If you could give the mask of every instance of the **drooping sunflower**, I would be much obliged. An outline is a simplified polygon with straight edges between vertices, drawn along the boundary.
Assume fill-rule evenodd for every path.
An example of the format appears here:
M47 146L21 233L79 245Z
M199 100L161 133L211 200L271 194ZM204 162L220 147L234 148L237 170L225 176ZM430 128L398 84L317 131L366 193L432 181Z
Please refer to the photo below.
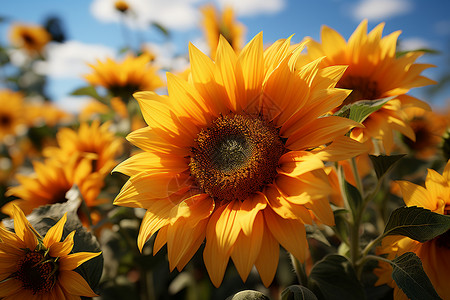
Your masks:
M403 236L389 236L384 238L381 245L377 250L377 254L381 255L386 254L388 259L392 259L407 252L414 252L421 260L423 268L437 292L442 299L450 299L450 289L447 287L450 280L450 274L448 271L450 268L450 231L447 232L433 239L423 243L414 240ZM428 173L425 182L425 187L406 181L399 181L397 182L402 192L404 201L407 206L416 206L425 208L437 213L445 215L450 215L450 161L448 161L442 175L432 169L428 169ZM394 299L408 299L404 293L398 287L393 280L391 276L392 268L389 263L380 262L380 267L374 271L379 278L375 285L388 284L394 288Z
M4 139L7 136L11 136L16 135L18 130L20 126L25 125L27 119L24 117L25 107L23 101L23 95L19 92L15 92L10 90L4 89L6 90L0 90L0 141Z
M411 52L396 58L396 44L400 31L392 33L382 38L384 23L379 24L367 35L367 20L363 20L347 42L338 32L326 26L322 26L321 37L321 43L315 41L308 38L306 61L314 60L320 57L325 57L322 61L321 66L349 65L336 87L351 89L352 93L344 100L343 105L353 103L360 100L374 100L394 96L395 98L389 101L380 109L369 116L363 123L366 127L353 130L351 136L359 141L371 143L371 138L379 140L386 153L390 152L394 147L393 130L398 131L412 140L416 139L414 133L408 122L407 117L402 110L407 107L419 107L429 110L430 108L428 104L410 95L406 94L411 88L425 86L436 82L420 75L422 71L433 66L429 64L419 64L414 62L424 53L420 52Z
M37 54L41 53L43 49L51 40L51 36L49 32L44 28L38 25L16 23L12 25L10 31L9 36L11 44L17 47L22 48L29 52L31 54Z
M115 159L122 152L122 139L116 136L110 129L111 122L101 124L99 120L95 120L90 124L85 122L81 123L77 131L66 127L59 129L57 136L58 147L48 147L43 150L44 156L57 159L64 162L73 155L77 155L89 157L92 161L93 165L93 172L98 172L103 176L109 173L117 163Z
M18 206L28 215L33 209L43 205L66 202L66 194L76 183L87 206L91 207L99 204L97 197L104 184L102 175L92 170L93 164L91 158L82 158L73 155L63 162L61 160L49 159L43 162L33 161L34 173L29 175L17 174L16 178L19 183L17 186L10 187L5 194L7 196L15 196L20 198L7 204L2 208L4 212L10 214L13 203Z
M129 53L122 62L116 61L110 58L108 58L103 62L98 59L97 64L88 64L92 69L92 73L83 75L85 80L94 86L100 86L106 88L114 96L120 97L126 102L131 96L136 91L148 90L152 91L163 86L163 82L157 73L158 69L154 66L150 64L151 58L147 53L136 57Z
M238 51L242 49L244 42L245 26L239 22L235 20L234 12L231 7L225 7L223 12L219 12L211 3L202 7L201 10L203 16L202 23L206 39L210 49L211 57L215 55L219 39L221 35L227 40L235 51Z
M83 277L73 270L87 261L101 254L101 252L97 253L81 252L71 254L73 247L75 230L62 241L61 240L65 223L67 219L66 214L42 237L35 231L19 207L13 206L12 214L13 216L15 233L8 231L0 226L0 298L5 300L26 299L32 300L43 299L81 299L80 296L92 297L97 296Z
M160 96L153 92L140 92L135 94L148 127L129 133L128 140L144 151L131 157L117 166L115 170L130 176L115 200L116 205L145 208L147 212L142 222L137 244L141 250L148 239L158 231L153 250L155 254L167 242L170 269L182 269L206 238L203 256L206 267L214 286L220 286L230 257L233 261L242 279L246 279L253 265L257 268L264 284L268 286L273 279L278 263L280 244L298 259L304 261L308 248L304 224L311 224L314 217L325 225L334 225L334 219L328 200L330 189L322 160L339 160L367 151L365 146L343 135L351 129L362 125L351 120L334 116L324 116L330 109L340 105L350 91L334 87L346 68L342 66L319 68L320 59L297 70L294 64L304 46L290 50L290 39L280 40L264 51L261 32L237 55L225 38L220 38L215 62L190 44L191 81L186 81L168 72L168 96Z

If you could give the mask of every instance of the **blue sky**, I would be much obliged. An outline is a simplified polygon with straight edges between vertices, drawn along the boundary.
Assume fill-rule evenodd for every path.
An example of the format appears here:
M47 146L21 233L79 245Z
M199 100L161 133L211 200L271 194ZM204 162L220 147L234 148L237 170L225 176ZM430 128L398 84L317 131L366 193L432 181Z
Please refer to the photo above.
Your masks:
M67 36L66 46L53 48L53 60L38 67L50 77L48 92L54 100L68 106L72 100L67 97L69 92L85 83L79 76L89 71L82 59L92 60L96 57L102 59L107 55L117 55L119 49L128 44L136 48L140 41L150 42L162 56L160 64L175 69L183 66L183 60L177 60L175 64L169 57L186 54L188 42L192 42L200 48L204 47L203 34L199 26L199 13L197 8L208 1L202 0L128 0L136 7L137 23L123 25L112 7L113 0L81 0L75 1L61 0L33 1L15 0L2 3L1 16L7 17L11 20L38 24L43 22L47 16L55 15L61 17ZM407 49L426 47L438 50L442 53L438 55L425 55L420 61L437 65L437 67L426 71L424 75L437 80L450 69L450 1L444 0L288 0L213 0L216 6L232 5L236 9L237 19L247 27L246 41L259 32L264 31L264 41L268 43L295 34L293 41L298 42L308 35L319 40L321 24L325 24L337 30L347 39L362 19L367 18L369 22L369 30L381 22L386 22L384 35L401 29L400 45ZM424 89L418 89L412 93L430 102L435 106L441 106L450 101L450 87L431 99L425 99ZM171 31L170 39L166 38L156 30L144 25L151 21L158 21ZM0 24L1 42L5 44L9 23Z

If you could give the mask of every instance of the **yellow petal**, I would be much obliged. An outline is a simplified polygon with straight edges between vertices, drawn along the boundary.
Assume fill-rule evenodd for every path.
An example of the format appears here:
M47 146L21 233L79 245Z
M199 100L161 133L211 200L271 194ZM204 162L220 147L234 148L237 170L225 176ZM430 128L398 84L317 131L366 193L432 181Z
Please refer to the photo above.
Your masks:
M23 289L22 284L22 282L16 279L10 279L0 282L0 297L6 297L11 296Z
M253 228L253 223L258 212L263 209L267 206L267 202L266 197L261 193L259 192L254 194L244 201L241 206L236 217L239 223L243 233L248 236L251 234L252 226Z
M283 155L279 160L279 166L276 171L281 174L285 174L294 177L311 171L312 170L323 168L324 166L323 162L315 155L310 152L306 151L290 151Z
M170 215L171 221L170 219L171 225L180 218L184 218L186 221L186 225L191 227L195 227L198 222L210 216L214 209L215 203L213 199L206 194L196 194L184 200L173 208Z
M344 160L369 152L369 147L365 144L359 142L346 136L341 136L334 139L332 143L324 148L319 149L310 151L315 154L318 159L325 161L339 161Z
M76 231L72 231L66 238L63 242L56 242L52 244L49 251L49 255L53 257L59 257L68 255L72 250L73 248L74 243L73 239L75 232Z
M432 199L430 193L423 187L407 181L395 181L400 186L405 204L408 206L416 206L423 207L430 210L434 211L437 205L436 200Z
M76 252L78 253L71 254L59 260L59 270L72 270L76 268L85 262L101 254L101 252L96 253L84 252Z
M94 297L99 296L93 292L88 284L82 276L76 272L72 271L62 270L59 272L58 279L59 283L64 290L73 295L89 297Z
M49 229L45 236L43 240L44 244L47 248L49 248L55 243L60 241L62 237L64 226L67 220L67 213L65 213L61 219L53 226Z
M263 238L258 257L255 262L255 265L260 275L263 284L267 287L271 284L275 275L277 269L279 258L279 245L277 241L273 236L267 226L264 226Z
M38 243L37 239L34 233L30 228L32 228L31 224L26 218L24 214L20 208L15 205L13 205L12 215L14 220L14 227L16 235L23 241L28 249L34 250Z

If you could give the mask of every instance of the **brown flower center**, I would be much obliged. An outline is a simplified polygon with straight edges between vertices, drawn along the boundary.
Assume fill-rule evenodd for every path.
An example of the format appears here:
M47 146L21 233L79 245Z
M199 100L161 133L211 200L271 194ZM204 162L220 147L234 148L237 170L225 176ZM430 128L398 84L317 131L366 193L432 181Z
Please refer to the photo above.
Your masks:
M285 152L284 143L280 137L278 131L275 127L258 116L250 115L231 114L226 116L221 116L216 119L209 128L203 129L197 136L196 145L192 148L189 167L192 176L202 191L219 201L244 200L257 191L261 191L265 185L271 183L275 177L279 159Z
M436 146L435 137L436 139L436 134L431 131L428 123L426 119L421 118L418 118L411 120L410 125L414 132L417 140L413 141L406 136L402 136L403 141L411 150L418 151L426 149L432 147Z
M13 275L13 277L21 281L24 289L30 290L34 294L41 294L49 292L52 288L56 282L56 278L55 265L53 261L45 260L43 255L39 252L28 252L23 258L19 260L18 265L18 270Z
M336 87L340 88L351 89L352 91L348 97L346 98L341 106L344 106L362 100L375 100L381 97L379 90L378 92L378 87L377 82L371 80L370 78L357 76L353 76L349 75L347 76L343 75L345 76L337 83Z
M3 114L1 115L0 116L0 127L10 127L12 123L12 119L11 116Z

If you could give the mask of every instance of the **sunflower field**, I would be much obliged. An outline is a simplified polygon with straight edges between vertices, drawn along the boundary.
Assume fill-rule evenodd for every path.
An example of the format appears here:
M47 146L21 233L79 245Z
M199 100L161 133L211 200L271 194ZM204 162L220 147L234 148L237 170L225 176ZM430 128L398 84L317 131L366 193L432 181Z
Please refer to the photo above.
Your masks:
M8 28L0 53L0 299L99 299L155 300L160 299L302 299L306 300L323 299L450 299L450 110L436 109L428 99L420 99L413 93L416 88L448 85L448 74L438 83L422 73L436 66L426 60L437 52L431 49L400 50L401 31L385 32L385 22L373 23L364 18L347 37L325 24L320 29L320 38L281 36L274 42L266 41L263 32L246 37L248 27L237 19L234 9L207 4L198 6L199 26L205 41L203 49L192 42L184 45L185 51L160 64L159 53L140 40L139 47L124 46L113 55L99 55L95 61L84 61L85 72L78 79L83 83L69 93L72 98L89 99L77 110L64 109L47 94L48 77L41 70L47 68L52 46L68 44L61 19L51 18L44 24L33 24L1 16L0 25ZM112 10L123 19L123 40L132 39L124 24L136 14L132 1L109 1ZM170 39L170 30L157 22L152 24L156 33Z

